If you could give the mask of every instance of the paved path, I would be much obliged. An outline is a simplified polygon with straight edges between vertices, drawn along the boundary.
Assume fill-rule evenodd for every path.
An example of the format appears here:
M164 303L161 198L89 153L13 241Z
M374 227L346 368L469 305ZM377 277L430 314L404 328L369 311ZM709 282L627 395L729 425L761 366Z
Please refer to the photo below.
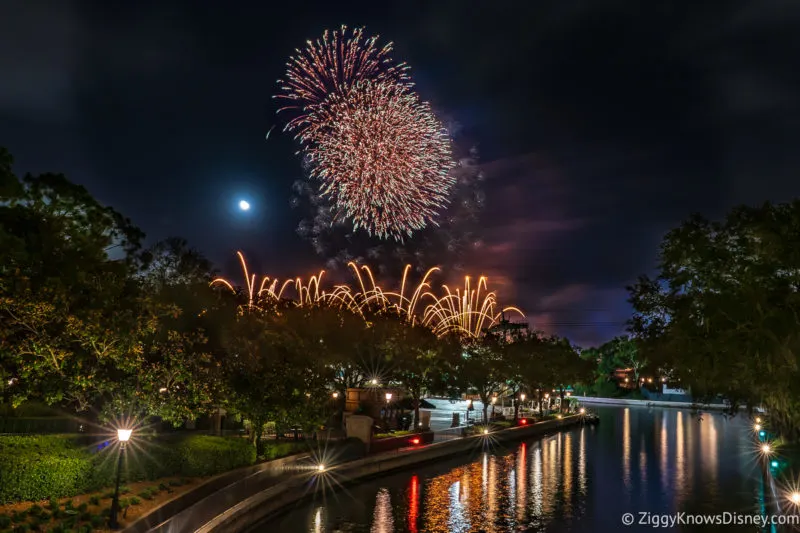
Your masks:
M452 413L455 412L459 413L461 423L463 424L467 413L468 402L463 400L459 400L453 403L449 400L443 399L425 399L437 407L434 409L430 409L431 415L431 419L430 426L433 431L437 431L451 427L452 419ZM479 421L482 416L482 403L476 400L473 404L474 410L470 412L470 417Z
M235 504L251 496L292 478L302 471L313 467L312 459L308 457L282 467L268 468L247 475L243 478L233 479L223 487L219 487L208 495L182 511L158 523L159 519L156 514L146 517L146 523L135 522L122 533L145 531L164 533L192 533L221 513Z

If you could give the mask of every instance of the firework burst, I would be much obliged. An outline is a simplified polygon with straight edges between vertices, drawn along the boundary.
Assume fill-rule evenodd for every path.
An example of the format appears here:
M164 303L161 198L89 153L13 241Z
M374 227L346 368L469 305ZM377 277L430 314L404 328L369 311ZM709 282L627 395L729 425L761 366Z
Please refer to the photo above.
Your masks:
M263 308L262 303L283 301L299 307L329 305L346 309L363 317L373 314L395 315L408 322L428 327L439 336L454 333L468 337L476 338L499 323L504 313L515 313L524 318L524 314L516 307L500 307L496 293L488 290L488 277L480 276L474 286L469 275L464 278L464 287L453 290L443 284L438 295L434 292L431 279L440 270L437 266L428 270L416 285L410 281L411 264L405 266L398 290L387 290L377 283L369 266L352 263L348 265L356 282L352 286L344 284L336 285L328 293L322 286L324 271L306 281L301 278L280 282L265 276L258 282L258 275L250 273L242 252L237 252L243 271L249 308ZM236 293L236 288L231 282L223 278L217 278L210 284L225 286ZM294 298L289 298L288 289L291 285L294 289Z
M364 228L368 234L384 238L390 237L399 241L435 221L438 211L447 204L455 179L449 172L453 166L450 138L427 104L419 101L417 95L394 85L366 82L358 85L342 96L334 95L325 106L313 114L325 117L312 119L313 124L299 137L307 146L306 150L311 166L311 178L319 181L321 196L330 198L332 204L341 215L353 221L354 229Z
M450 205L440 213L439 226L432 224L402 242L391 240L376 241L362 232L355 232L352 224L344 218L336 217L337 212L328 199L321 196L312 182L307 179L297 180L293 185L293 195L289 203L303 214L303 218L297 226L297 233L311 244L316 253L321 256L327 269L339 272L345 271L349 262L370 264L374 272L384 279L396 273L396 265L413 261L415 274L421 275L430 267L439 265L447 272L464 270L463 260L468 253L479 250L483 244L480 220L485 198L484 188L486 179L478 162L479 156L476 148L466 149L467 144L462 140L460 147L458 142L454 143L454 158L458 163L450 172L456 182L450 194Z
M360 27L350 32L343 26L339 31L325 32L321 40L307 42L307 46L289 59L285 80L279 80L280 92L276 97L287 103L278 111L294 110L295 114L286 125L286 130L295 132L310 167L310 179L318 185L319 195L329 201L335 218L350 220L355 230L364 229L369 236L400 241L430 224L435 224L440 209L447 205L455 179L448 174L453 165L449 134L432 112L429 104L422 102L412 88L407 65L394 63L390 56L392 45L377 46L377 37L366 38Z
M340 30L331 32L326 30L320 40L307 41L305 50L296 49L296 54L288 60L285 78L278 81L282 93L274 97L286 103L278 112L293 111L297 114L286 125L286 131L301 131L313 123L312 116L318 118L314 113L330 95L345 95L356 83L363 81L385 82L408 88L412 87L406 63L394 64L390 56L392 49L392 42L381 47L377 46L378 37L364 37L363 28L355 28L350 33L345 25Z

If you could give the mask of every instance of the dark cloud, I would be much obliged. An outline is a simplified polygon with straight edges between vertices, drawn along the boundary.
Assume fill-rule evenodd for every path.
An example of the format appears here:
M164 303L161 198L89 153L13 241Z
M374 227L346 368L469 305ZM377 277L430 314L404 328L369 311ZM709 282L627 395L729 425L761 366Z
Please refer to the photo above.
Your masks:
M9 0L4 2L0 19L0 70L3 74L0 84L0 117L24 117L44 121L56 121L74 118L78 66L80 59L80 42L83 25L73 2L40 2L24 0Z

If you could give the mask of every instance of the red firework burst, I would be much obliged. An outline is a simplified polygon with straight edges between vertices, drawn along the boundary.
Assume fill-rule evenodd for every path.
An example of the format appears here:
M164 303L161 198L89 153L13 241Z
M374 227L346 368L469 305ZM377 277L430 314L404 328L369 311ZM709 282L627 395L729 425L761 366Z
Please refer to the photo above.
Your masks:
M278 81L282 94L274 96L288 103L277 111L294 110L301 112L286 124L287 131L302 131L309 123L309 117L330 95L343 95L357 83L362 81L387 82L410 88L412 84L408 74L408 66L404 63L394 64L389 55L392 50L392 42L381 47L377 46L378 37L364 37L363 28L352 29L349 35L346 25L339 30L331 32L326 29L321 39L314 41L309 40L305 49L296 49L296 55L289 58L285 79Z
M449 172L453 165L449 135L431 111L429 104L420 102L416 94L397 84L360 82L344 93L334 94L309 115L307 126L299 136L312 165L311 177L321 180L320 193L331 200L340 215L352 220L356 229L363 228L370 234L382 238L391 237L399 241L434 221L438 210L446 204L455 180Z

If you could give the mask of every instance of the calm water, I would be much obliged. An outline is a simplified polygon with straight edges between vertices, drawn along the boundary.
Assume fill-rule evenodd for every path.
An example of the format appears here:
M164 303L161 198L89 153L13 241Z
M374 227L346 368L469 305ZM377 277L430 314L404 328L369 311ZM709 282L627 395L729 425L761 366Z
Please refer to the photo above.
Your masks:
M762 513L763 491L760 474L752 450L748 421L743 417L730 418L706 413L699 417L688 410L608 407L594 409L601 416L600 426L579 428L522 443L497 446L489 452L478 450L471 456L464 456L351 486L305 503L256 529L260 531L301 532L447 532L570 531L574 532L653 531L653 526L635 525L625 528L620 521L623 514L645 511L658 515L683 511L690 514L731 512L741 514ZM759 531L755 526L676 526L682 531Z

